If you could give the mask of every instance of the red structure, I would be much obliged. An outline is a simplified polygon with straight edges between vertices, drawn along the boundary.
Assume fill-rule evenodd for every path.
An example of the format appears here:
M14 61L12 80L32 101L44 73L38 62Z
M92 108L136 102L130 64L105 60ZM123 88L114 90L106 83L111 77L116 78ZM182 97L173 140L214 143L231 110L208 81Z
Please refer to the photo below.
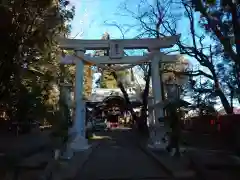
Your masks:
M233 147L236 151L240 153L240 114L233 114L231 115L225 115L219 116L217 120L219 133L222 135L223 140L225 140L225 142Z

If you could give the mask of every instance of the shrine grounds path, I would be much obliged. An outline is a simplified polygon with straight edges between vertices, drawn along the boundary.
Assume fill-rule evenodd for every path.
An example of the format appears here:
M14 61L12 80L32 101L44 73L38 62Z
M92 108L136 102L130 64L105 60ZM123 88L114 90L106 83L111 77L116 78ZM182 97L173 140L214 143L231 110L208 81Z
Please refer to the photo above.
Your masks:
M127 129L122 128L105 132L96 132L96 141L99 141L99 145L93 150L93 152L83 167L79 171L77 176L75 180L140 180L167 179L171 179L169 175L150 157L138 147L134 141L134 137L131 131Z

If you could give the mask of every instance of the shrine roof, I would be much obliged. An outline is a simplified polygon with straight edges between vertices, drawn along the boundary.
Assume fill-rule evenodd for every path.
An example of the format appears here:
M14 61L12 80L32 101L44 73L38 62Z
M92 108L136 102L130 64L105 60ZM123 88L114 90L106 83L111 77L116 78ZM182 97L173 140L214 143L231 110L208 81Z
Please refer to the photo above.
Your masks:
M88 99L88 102L101 102L106 98L110 96L119 96L123 97L123 95L120 89L112 89L100 88L96 88L92 94ZM125 90L128 92L130 100L133 101L140 101L140 100L134 92L132 92L128 89Z

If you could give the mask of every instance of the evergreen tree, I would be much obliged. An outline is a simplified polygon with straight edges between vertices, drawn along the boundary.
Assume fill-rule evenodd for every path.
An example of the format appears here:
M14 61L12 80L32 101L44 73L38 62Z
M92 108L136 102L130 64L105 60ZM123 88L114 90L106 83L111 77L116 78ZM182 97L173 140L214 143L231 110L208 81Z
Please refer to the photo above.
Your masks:
M39 1L31 0L18 0L8 1L2 0L0 7L0 15L5 18L1 18L0 28L2 53L0 55L0 103L4 105L9 113L9 116L14 116L18 118L24 116L19 116L16 114L28 114L28 111L34 112L38 112L40 117L45 114L46 107L49 107L50 104L56 104L58 101L55 85L57 84L58 77L60 73L58 55L60 51L58 48L56 38L60 35L68 35L70 28L68 24L74 16L74 7L69 9L68 6L70 6L69 1L65 0L61 0L57 1L53 0L43 0ZM18 107L24 106L27 108L23 109L17 108ZM29 101L28 106L26 106L26 100Z

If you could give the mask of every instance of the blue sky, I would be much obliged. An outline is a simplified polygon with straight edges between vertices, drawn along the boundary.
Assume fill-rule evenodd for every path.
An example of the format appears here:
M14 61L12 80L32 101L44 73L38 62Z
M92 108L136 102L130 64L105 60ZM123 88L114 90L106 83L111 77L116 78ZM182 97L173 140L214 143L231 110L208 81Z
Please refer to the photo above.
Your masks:
M71 3L76 7L75 15L74 19L72 23L72 27L71 38L90 39L100 39L104 32L108 32L112 39L121 39L122 35L118 28L112 26L106 25L106 21L109 23L115 23L120 25L125 24L134 24L135 19L130 16L120 16L125 12L120 9L120 4L125 0L116 1L118 0L71 0ZM138 11L136 5L142 0L128 0L127 3L127 8L134 12ZM178 31L181 32L183 38L187 34L188 28L185 28L188 20L182 20L178 27ZM133 38L139 32L133 31L129 33L125 34L125 38ZM100 75L96 75L96 77Z
M134 24L134 19L129 16L120 16L125 12L120 9L120 4L126 0L70 0L72 4L76 6L76 13L74 19L72 23L72 28L71 37L75 37L79 32L80 34L75 38L94 39L99 39L104 32L109 32L112 38L122 38L120 31L115 27L113 27L106 25L105 20L109 23L113 22L120 25L127 24ZM127 8L134 12L138 11L137 10L137 4L142 0L128 0L127 3ZM186 34L188 29L184 28L187 21L182 19L178 27L178 31L182 33L182 34ZM127 33L125 38L130 38L134 37L137 33L131 30L131 33ZM153 0L148 0L151 1Z
M121 16L120 14L126 13L120 9L120 4L126 0L71 0L71 2L76 8L75 17L71 24L72 26L71 38L90 39L100 39L104 32L109 32L111 39L121 39L122 35L118 28L113 26L106 25L106 23L114 23L120 25L124 25L128 24L132 25L135 24L136 20L130 16ZM181 33L181 37L185 39L188 35L189 28L188 28L188 21L186 18L182 18L182 20L177 22L177 32ZM127 8L134 12L138 11L137 10L137 4L142 0L128 0L127 3ZM125 38L132 38L138 34L137 30L133 30L125 34ZM153 0L147 0L150 1L155 1Z
M120 9L120 4L125 0L116 1L118 0L71 0L71 4L75 5L76 10L74 19L72 23L72 27L71 38L95 39L100 39L104 32L108 32L113 40L115 38L117 39L122 38L122 34L117 27L106 25L106 21L109 23L115 23L120 25L127 24L135 24L135 19L130 16L120 16L125 12ZM187 34L188 28L185 28L188 21L183 19L178 26L178 32L181 32L183 38ZM127 8L134 12L138 11L136 5L141 1L139 0L128 0L127 3ZM129 33L125 34L125 38L133 38L139 32L133 31Z
M121 33L116 27L108 26L103 23L106 21L110 23L114 22L118 24L134 24L134 18L121 16L118 14L124 12L119 9L119 4L125 0L70 0L73 5L75 6L76 10L74 19L72 23L72 27L71 38L90 39L100 39L104 32L109 32L111 39L121 39L122 37ZM188 19L184 18L178 22L177 32L181 33L181 37L184 38L188 37L188 30L189 32L188 23ZM133 11L137 9L136 5L141 0L128 0L127 4L129 9ZM138 33L133 31L125 35L125 38L131 38ZM194 59L190 59L192 64L196 64L197 63ZM207 38L205 43L209 44L209 38ZM199 13L195 15L199 17ZM201 31L200 28L196 30Z
M74 37L80 32L84 33L82 34L80 33L77 38L92 39L97 39L101 38L101 37L104 32L108 32L111 34L111 38L121 38L121 34L117 28L104 25L104 21L114 22L113 21L119 22L117 23L122 24L127 21L129 20L125 16L125 18L117 16L116 13L118 9L119 3L122 1L112 0L72 0L76 8L76 13L74 19L72 23L72 34L71 32L72 37ZM135 2L133 1L135 0L131 1L129 2Z
M118 28L112 26L106 25L106 23L127 24L133 24L133 19L129 17L124 17L119 15L120 11L119 6L122 1L112 0L71 0L72 4L75 5L76 10L74 19L72 23L72 29L71 36L72 38L89 39L100 39L104 32L108 32L112 39L121 39L122 35ZM129 8L134 11L136 8L136 4L138 4L139 0L132 0L127 2ZM137 34L133 32L128 34L125 34L125 38L131 38ZM94 82L99 76L99 74L94 74Z

